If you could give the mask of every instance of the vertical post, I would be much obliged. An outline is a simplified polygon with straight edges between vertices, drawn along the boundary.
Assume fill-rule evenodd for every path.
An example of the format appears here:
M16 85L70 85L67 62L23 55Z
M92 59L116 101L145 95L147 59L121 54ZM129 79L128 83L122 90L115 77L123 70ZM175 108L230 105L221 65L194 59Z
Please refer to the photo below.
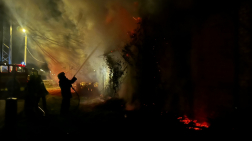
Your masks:
M16 135L17 125L17 98L8 98L6 99L5 112L5 130L7 133L7 135Z
M10 38L9 51L9 60L8 58L9 64L12 64L12 22L10 22Z
M27 64L26 65L26 60L27 46L27 34L25 32L25 42L24 55L24 62L26 66Z

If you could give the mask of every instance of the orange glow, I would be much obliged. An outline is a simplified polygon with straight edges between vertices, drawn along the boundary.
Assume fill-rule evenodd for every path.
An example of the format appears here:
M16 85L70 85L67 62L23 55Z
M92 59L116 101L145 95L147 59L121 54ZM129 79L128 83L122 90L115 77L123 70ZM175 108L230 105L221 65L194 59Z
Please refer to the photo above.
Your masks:
M134 6L137 7L139 6L139 3L138 2L134 2Z
M105 23L108 24L110 23L115 19L109 15L106 17Z
M192 128L195 130L203 130L200 128Z
M131 111L135 109L134 105L128 103L125 105L125 109L128 111Z
M188 118L187 117L185 114L183 119L183 117L180 117L176 118L180 120L180 122L183 122L185 124L189 124L190 122L194 122L196 127L189 127L189 129L199 130L203 130L199 127L202 127L209 128L209 124L207 122L199 123L198 124L197 120L191 120Z
M135 17L132 18L136 21L138 22L136 23L139 23L143 20L139 17L135 18Z
M205 122L201 123L196 123L196 126L199 127L204 127L208 128L210 126Z
M188 124L193 120L190 120L185 116L184 120L180 120L180 122L185 122L183 123Z

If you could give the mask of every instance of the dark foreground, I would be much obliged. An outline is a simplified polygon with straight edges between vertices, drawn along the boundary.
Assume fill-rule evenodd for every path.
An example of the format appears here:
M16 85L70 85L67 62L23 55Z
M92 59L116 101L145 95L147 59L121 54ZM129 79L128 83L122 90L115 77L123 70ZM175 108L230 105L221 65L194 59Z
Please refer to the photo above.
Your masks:
M23 114L18 115L18 125L16 131L14 128L11 134L6 133L6 129L1 129L0 135L2 140L3 138L10 139L19 139L44 140L59 139L57 140L74 139L90 139L94 140L101 139L109 139L118 140L127 138L130 139L146 139L165 140L188 139L192 138L197 139L206 139L214 137L215 138L231 139L235 136L241 138L245 137L243 133L246 135L246 131L250 131L250 129L238 128L234 126L230 118L230 125L219 122L219 126L210 126L208 129L204 127L201 131L189 130L186 125L180 122L177 117L167 113L160 115L160 112L153 112L155 111L148 108L137 111L125 111L123 101L115 99L112 99L92 109L87 106L82 106L78 109L72 109L68 117L60 117L58 114L51 111L47 116L38 115L30 118L23 116Z

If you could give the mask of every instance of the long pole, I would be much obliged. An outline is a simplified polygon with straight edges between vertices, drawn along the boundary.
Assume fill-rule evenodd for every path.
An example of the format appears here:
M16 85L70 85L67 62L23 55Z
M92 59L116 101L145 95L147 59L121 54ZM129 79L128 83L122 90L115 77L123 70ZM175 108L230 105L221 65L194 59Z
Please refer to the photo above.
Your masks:
M9 59L8 57L9 61L9 64L12 64L12 22L10 22L10 39L9 52Z
M99 47L100 43L97 45L97 46L91 53L88 57L83 63L77 72L76 72L74 76L76 76L76 75L81 69L87 61L88 59L89 61L89 59L98 47Z
M26 66L26 61L27 47L27 34L25 34L25 42L24 55L24 62Z

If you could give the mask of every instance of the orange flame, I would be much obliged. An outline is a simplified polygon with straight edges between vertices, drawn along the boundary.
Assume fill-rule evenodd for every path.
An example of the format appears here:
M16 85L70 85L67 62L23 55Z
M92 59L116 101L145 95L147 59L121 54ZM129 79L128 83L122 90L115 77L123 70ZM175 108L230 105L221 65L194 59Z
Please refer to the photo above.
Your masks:
M132 18L136 21L138 22L136 23L139 23L143 20L139 17L135 18L135 17Z

